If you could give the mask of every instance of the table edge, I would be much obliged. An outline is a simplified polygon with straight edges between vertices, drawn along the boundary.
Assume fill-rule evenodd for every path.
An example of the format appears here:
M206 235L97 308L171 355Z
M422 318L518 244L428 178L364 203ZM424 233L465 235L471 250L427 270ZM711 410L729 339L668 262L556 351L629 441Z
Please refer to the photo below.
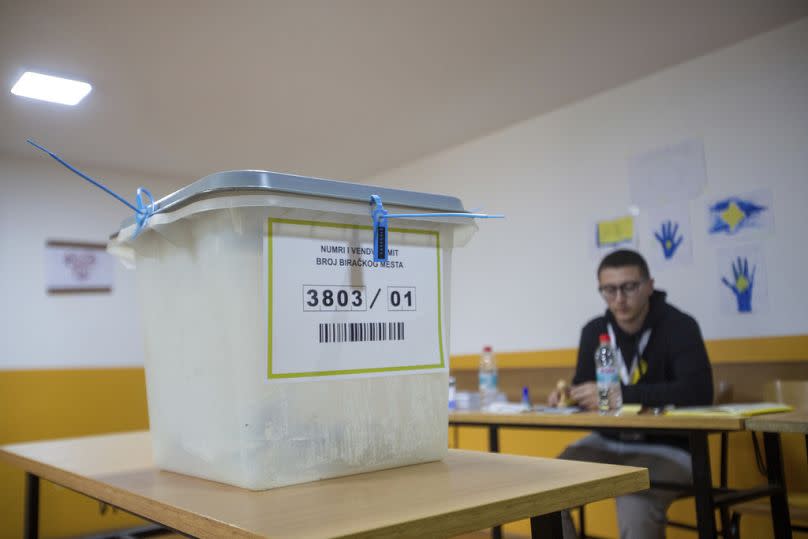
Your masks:
M165 525L185 533L192 533L194 537L221 537L224 532L230 537L247 538L257 538L262 537L237 526L224 523L204 515L194 514L194 520L204 521L208 529L202 530L196 526L188 527L191 523L181 517L185 510L163 502L156 502L145 496L84 476L16 454L0 446L0 458L26 472L96 500L107 503L146 520ZM156 512L153 507L159 503L160 510ZM99 488L86 488L90 483ZM126 503L131 500L137 502L133 504ZM168 512L170 518L164 518Z
M646 468L632 468L615 477L589 480L548 491L507 498L491 503L485 503L457 510L452 510L405 522L378 525L371 529L361 530L339 537L362 538L406 535L408 529L415 527L420 535L439 535L467 533L495 525L555 512L572 507L639 491L649 488L651 482ZM157 501L125 489L26 457L0 446L0 459L29 473L94 499L108 503L137 516L201 538L225 536L243 538L256 538L264 536L202 514L189 512L181 508ZM553 499L549 505L546 499L549 493L557 493L569 489L576 489L589 493L570 504ZM485 513L494 509L503 504L508 511L495 523Z
M455 412L449 414L448 422L449 426L492 426L545 429L600 430L661 431L688 431L729 432L744 431L746 421L750 418L738 417L717 418L712 416L708 419L715 424L700 424L705 418L694 416L669 416L674 424L668 425L621 425L609 424L601 425L594 421L586 421L590 417L594 418L598 416L553 415L511 414L486 414L478 412ZM630 418L635 416L625 416Z

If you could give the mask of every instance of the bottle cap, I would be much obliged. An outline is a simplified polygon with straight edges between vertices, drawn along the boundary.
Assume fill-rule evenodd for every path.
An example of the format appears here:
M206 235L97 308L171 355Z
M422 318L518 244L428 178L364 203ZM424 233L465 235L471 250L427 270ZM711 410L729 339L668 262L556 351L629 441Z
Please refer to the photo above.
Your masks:
M488 345L483 347L483 352L492 352L492 347Z
M599 340L601 344L608 343L606 344L611 344L611 340L609 335L607 333L603 333L599 335Z

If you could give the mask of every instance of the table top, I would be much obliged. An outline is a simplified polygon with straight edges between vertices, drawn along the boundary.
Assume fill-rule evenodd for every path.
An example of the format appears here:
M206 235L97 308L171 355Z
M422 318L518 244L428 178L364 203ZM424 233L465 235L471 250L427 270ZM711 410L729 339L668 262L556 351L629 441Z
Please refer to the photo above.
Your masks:
M753 417L746 420L746 426L747 430L763 432L787 432L808 434L808 411L798 410L790 412L775 414L767 414Z
M197 537L403 537L450 536L646 489L649 485L647 469L481 452L451 450L445 460L261 491L252 491L192 477L158 470L152 462L151 439L148 431L1 446L0 457L38 476Z
M585 412L566 414L533 412L527 413L507 414L459 411L449 414L449 423L469 423L528 426L552 428L608 429L691 430L726 431L743 431L745 418L734 416L660 415L644 414L622 415L601 415L596 412Z

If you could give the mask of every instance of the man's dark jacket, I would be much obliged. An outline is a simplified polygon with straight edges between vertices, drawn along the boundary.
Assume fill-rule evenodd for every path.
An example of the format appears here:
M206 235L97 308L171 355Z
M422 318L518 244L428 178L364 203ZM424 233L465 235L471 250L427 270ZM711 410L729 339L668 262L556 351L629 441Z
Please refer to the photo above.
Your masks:
M713 399L713 384L711 367L698 324L694 319L666 302L666 292L654 291L650 299L650 308L642 327L635 335L629 335L620 329L610 311L586 324L582 330L577 363L573 384L595 381L595 370L594 355L599 343L599 335L607 332L607 322L611 324L627 368L630 369L642 333L647 329L651 328L651 336L641 357L647 365L636 384L622 386L623 402L640 404L648 407L710 405ZM686 447L686 442L665 437L648 436L643 439L649 442L660 442Z

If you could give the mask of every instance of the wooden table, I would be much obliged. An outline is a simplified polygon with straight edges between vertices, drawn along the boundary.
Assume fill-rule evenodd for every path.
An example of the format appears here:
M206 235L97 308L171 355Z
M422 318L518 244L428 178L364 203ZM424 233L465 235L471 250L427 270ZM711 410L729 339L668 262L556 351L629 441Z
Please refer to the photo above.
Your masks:
M799 410L791 412L775 414L769 414L752 417L746 420L746 429L759 432L784 433L801 433L808 436L808 411Z
M779 452L780 440L780 433L797 433L805 435L806 455L808 455L808 411L799 410L791 412L776 414L766 414L747 419L746 424L746 429L755 432L762 432L764 437L764 445L767 458L770 452ZM789 522L790 516L788 512L782 513L779 508L772 504L772 518ZM806 528L798 528L803 532Z
M10 445L0 448L0 456L27 471L26 537L36 537L38 520L38 482L40 477L186 534L203 537L446 537L530 517L533 536L561 537L561 510L603 499L643 490L649 486L647 469L455 450L441 461L261 491L251 491L183 475L157 470L152 461L150 433L136 432L101 436Z
M620 416L610 415L601 415L596 412L588 412L572 414L540 413L503 414L474 412L456 412L449 415L449 426L482 426L487 428L489 433L489 451L499 452L498 432L500 428L565 429L612 431L637 431L645 433L664 434L680 433L687 436L692 459L693 485L676 485L652 483L655 488L677 488L685 492L690 492L696 497L697 529L700 538L704 539L716 537L715 509L720 509L722 528L726 530L731 527L728 506L764 496L770 497L773 508L777 507L777 515L785 515L785 519L772 518L775 538L791 538L791 531L788 525L788 509L785 491L780 441L777 436L767 442L766 453L769 481L768 485L742 491L713 488L708 441L708 434L716 432L725 433L746 430L745 419L737 416L687 416L640 414Z

